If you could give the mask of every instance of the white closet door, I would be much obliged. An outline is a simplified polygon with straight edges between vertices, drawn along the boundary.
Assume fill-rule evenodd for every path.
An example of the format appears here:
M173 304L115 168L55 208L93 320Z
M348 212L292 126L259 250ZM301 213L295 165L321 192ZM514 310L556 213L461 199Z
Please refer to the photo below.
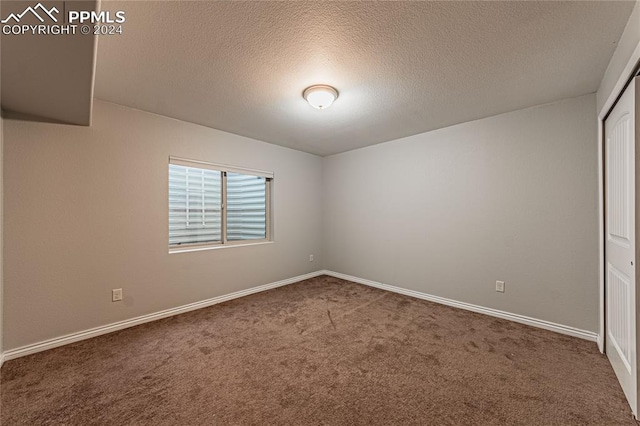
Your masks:
M635 140L636 86L638 78L635 78L627 88L605 122L605 183L606 221L605 225L606 239L606 352L634 414L637 415L637 375L636 318L636 266L635 207L636 203L635 190Z

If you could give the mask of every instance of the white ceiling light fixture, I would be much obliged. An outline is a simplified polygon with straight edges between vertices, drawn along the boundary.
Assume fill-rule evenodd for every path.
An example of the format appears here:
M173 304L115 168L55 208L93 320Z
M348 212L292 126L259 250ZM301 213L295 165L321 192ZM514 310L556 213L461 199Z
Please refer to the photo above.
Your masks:
M338 97L338 91L334 88L330 86L326 85L314 85L307 88L303 91L303 96L306 101L313 107L320 110L328 108Z

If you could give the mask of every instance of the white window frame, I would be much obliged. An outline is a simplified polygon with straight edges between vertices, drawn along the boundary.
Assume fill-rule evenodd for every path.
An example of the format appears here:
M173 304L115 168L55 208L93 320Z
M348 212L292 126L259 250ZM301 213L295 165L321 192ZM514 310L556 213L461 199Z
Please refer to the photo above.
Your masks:
M222 180L221 185L222 201L221 210L221 226L222 242L171 244L167 242L169 249L169 253L187 252L212 249L262 244L273 242L272 235L272 207L271 203L272 193L272 182L274 178L274 172L259 170L197 160L188 159L180 157L169 156L169 164L195 168L206 169L221 172L221 176ZM265 239L238 240L232 241L227 239L227 174L229 172L261 177L265 178ZM169 215L167 210L167 220Z

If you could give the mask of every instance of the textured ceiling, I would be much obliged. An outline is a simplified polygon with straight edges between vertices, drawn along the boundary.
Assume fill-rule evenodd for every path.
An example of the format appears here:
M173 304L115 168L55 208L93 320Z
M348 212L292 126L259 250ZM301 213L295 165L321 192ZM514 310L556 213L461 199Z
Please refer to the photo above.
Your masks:
M329 155L504 112L596 91L635 2L375 2L130 2L102 1L102 10L125 10L127 18L122 36L102 36L99 41L95 96L117 103L321 155ZM304 88L315 83L331 84L339 90L340 96L331 108L319 112L306 104L301 95Z

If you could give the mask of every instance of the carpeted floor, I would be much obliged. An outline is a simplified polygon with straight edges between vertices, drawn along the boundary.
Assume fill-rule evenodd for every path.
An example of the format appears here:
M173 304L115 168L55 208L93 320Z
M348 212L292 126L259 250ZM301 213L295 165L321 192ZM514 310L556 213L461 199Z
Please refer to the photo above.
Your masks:
M636 425L606 357L600 354L593 343L324 276L8 362L1 369L1 425L14 425L374 425Z

